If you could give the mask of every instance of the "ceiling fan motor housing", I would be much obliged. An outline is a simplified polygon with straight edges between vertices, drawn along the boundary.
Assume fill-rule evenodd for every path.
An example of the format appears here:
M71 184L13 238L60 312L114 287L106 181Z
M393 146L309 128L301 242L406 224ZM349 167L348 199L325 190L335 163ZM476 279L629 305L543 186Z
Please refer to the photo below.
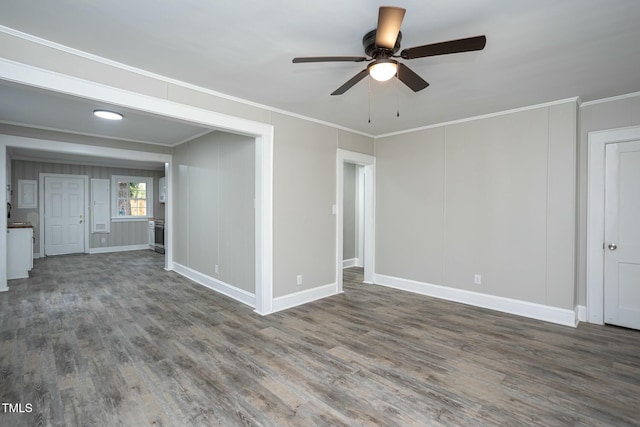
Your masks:
M393 49L379 48L375 43L377 30L375 29L366 34L363 38L362 42L366 55L374 59L383 58L388 58L394 55L400 49L400 45L402 38L402 33L398 31L398 34L395 45Z

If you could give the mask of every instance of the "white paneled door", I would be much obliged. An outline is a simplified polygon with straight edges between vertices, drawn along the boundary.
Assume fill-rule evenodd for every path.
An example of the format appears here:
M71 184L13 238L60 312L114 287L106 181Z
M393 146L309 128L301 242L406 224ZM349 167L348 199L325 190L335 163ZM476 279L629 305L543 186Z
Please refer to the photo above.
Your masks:
M605 216L605 241L604 245L605 259L605 288L604 319L606 323L637 329L640 329L640 141L607 144L606 151Z
M54 255L84 252L85 230L84 220L85 192L85 180L81 177L58 177L46 176L44 182L44 192L45 196L44 205L45 251L45 255Z

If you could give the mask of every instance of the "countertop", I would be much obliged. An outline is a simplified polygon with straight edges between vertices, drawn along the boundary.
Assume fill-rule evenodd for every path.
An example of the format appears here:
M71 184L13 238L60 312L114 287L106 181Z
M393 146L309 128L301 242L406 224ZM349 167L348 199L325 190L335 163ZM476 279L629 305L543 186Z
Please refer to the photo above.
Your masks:
M11 229L14 228L33 228L33 225L29 222L10 222L7 224L7 228Z

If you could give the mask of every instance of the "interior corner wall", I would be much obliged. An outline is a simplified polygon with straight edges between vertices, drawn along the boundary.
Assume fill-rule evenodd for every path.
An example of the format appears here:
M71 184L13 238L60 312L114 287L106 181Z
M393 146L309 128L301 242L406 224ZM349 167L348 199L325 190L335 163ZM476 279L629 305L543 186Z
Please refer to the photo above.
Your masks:
M254 205L255 183L255 138L221 132L212 132L176 147L173 154L174 204L174 262L248 292L255 293L255 212Z
M577 107L575 102L568 102L376 139L376 274L572 310L575 302L575 168ZM473 284L476 273L482 276L482 285Z
M578 151L578 215L577 240L578 244L577 295L579 305L586 306L586 281L587 259L587 214L588 150L588 136L589 132L640 125L640 92L626 97L583 104L580 108L580 133Z

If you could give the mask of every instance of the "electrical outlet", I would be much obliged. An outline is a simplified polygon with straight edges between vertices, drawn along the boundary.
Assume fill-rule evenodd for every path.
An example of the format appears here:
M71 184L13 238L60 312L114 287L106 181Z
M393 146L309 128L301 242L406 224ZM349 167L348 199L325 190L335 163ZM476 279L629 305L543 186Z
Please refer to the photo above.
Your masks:
M480 274L475 274L474 277L474 284L479 285L483 284L482 283L482 279Z
M214 268L215 272L215 274L218 274L219 272L219 268L218 264L215 264Z
M296 280L297 285L302 285L302 275L297 275Z
M101 243L106 243L106 238L105 237L101 237Z

